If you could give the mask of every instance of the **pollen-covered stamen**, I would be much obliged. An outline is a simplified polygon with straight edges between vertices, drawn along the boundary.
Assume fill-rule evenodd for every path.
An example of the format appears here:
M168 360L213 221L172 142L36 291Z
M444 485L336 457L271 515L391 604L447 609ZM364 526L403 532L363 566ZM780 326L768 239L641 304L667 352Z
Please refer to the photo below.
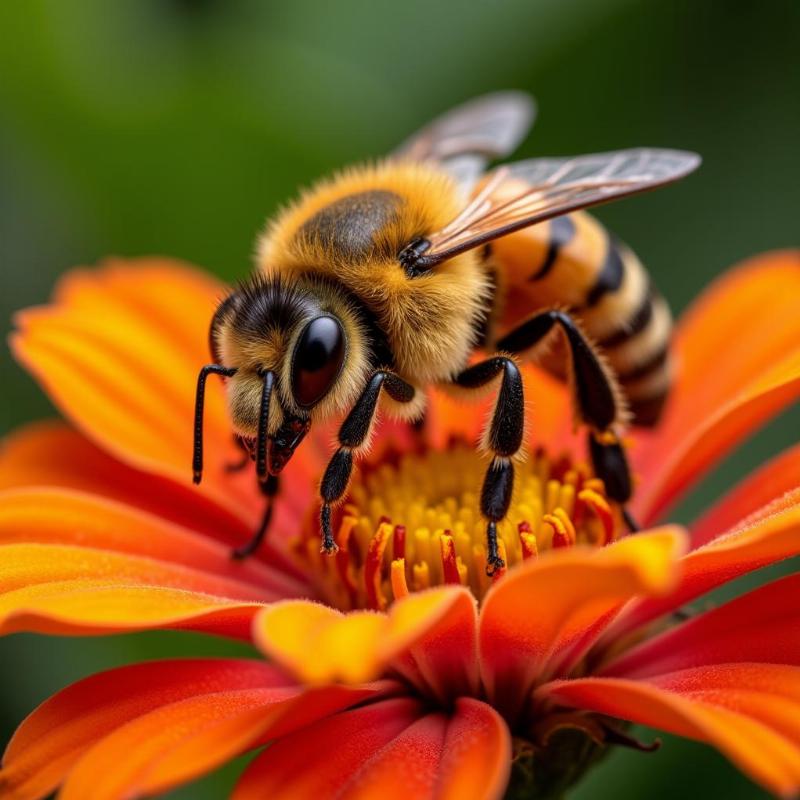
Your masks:
M486 522L479 513L479 494L485 466L484 458L467 445L457 444L446 450L407 455L373 469L368 467L354 476L346 503L334 514L332 530L339 549L334 557L319 553L318 529L311 520L295 546L324 600L339 607L385 609L396 599L414 591L445 584L464 584L480 599L492 585L523 560L536 558L545 550L583 544L603 546L619 536L623 528L620 507L607 497L602 482L593 475L589 466L563 457L554 460L541 451L519 467L508 517L497 525L498 549L507 566L486 577Z

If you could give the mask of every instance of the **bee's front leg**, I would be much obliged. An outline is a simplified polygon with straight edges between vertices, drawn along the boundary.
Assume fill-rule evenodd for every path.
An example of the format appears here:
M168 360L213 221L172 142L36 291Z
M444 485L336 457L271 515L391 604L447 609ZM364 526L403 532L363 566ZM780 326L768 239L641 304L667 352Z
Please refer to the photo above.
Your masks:
M510 358L498 355L470 367L459 374L454 382L457 386L468 389L476 389L486 385L502 374L501 385L484 444L495 457L487 470L481 491L480 510L487 521L487 575L491 576L496 570L504 567L505 563L499 554L497 540L497 523L505 519L511 500L514 481L514 467L512 459L521 449L524 426L524 393L521 375L516 363Z
M373 374L356 403L340 427L338 435L339 447L327 466L320 485L322 503L321 512L322 551L330 554L335 553L338 548L334 539L331 522L332 506L343 497L349 484L353 463L353 454L367 442L376 412L381 389L385 390L394 401L402 403L410 403L415 397L415 388L394 373L384 370L379 370Z

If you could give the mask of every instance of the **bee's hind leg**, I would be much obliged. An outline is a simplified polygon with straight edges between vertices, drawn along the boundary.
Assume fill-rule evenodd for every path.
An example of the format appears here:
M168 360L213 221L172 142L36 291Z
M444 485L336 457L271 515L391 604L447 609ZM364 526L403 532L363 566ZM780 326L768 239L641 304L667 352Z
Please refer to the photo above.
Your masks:
M506 352L521 353L533 348L557 325L562 329L571 353L570 366L576 406L580 419L590 427L589 450L596 475L603 480L608 496L622 506L625 520L632 532L639 528L625 507L632 495L632 481L626 452L614 429L622 416L620 405L621 394L614 376L604 364L593 346L570 315L563 311L551 310L534 315L507 334L498 343L498 348Z
M524 428L524 393L521 375L516 363L510 358L498 355L470 367L459 374L454 382L457 386L468 389L476 389L489 383L502 373L501 384L485 443L494 458L486 473L480 496L480 511L487 520L487 575L492 576L496 570L504 568L505 564L499 553L497 539L497 523L505 519L511 500L514 481L514 467L512 459L521 448Z
M259 480L259 487L266 500L265 508L259 525L255 533L248 542L232 550L231 555L234 559L241 560L253 554L259 547L263 541L268 531L272 516L275 497L279 487L279 480L277 476L269 475L263 482Z

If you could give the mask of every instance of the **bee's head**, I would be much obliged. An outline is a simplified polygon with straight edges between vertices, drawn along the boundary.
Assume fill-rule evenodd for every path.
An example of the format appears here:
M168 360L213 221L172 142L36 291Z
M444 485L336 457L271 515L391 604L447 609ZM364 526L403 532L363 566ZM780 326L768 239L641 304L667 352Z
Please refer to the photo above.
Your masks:
M369 361L365 339L357 316L336 288L308 280L293 282L259 275L239 287L220 304L212 321L210 332L211 351L216 363L223 367L227 376L228 404L235 432L242 438L255 460L261 478L281 472L315 421L323 420L353 402L356 392L366 377Z

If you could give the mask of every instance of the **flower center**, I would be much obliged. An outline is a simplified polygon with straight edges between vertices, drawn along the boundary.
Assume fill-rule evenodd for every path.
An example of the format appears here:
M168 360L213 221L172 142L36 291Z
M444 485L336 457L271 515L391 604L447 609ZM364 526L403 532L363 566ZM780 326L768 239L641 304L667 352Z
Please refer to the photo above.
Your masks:
M494 581L501 580L507 569L498 570L491 578L486 575L486 521L479 513L479 491L488 462L474 448L458 443L446 450L403 455L373 468L367 466L354 476L348 499L337 515L335 537L340 551L333 557L319 553L318 526L311 520L295 543L295 550L307 567L322 599L342 609L367 608L382 610L407 593L447 583L466 585L480 601ZM606 496L603 484L584 463L573 463L567 456L554 460L540 450L530 460L516 466L515 486L507 518L498 525L499 552L509 569L547 549L573 546L577 543L601 546L615 539L621 532L621 510Z

